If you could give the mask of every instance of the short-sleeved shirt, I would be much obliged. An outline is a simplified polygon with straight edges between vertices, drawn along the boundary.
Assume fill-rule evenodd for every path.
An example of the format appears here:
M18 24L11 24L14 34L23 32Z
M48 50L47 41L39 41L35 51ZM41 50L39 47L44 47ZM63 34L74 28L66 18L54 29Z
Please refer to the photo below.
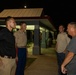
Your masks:
M15 39L15 40L17 47L22 47L26 46L27 42L27 38L26 33L20 30L18 30L18 31L14 33Z
M68 53L69 51L74 53L75 54L73 58L67 66L68 70L71 71L75 71L76 74L76 37L73 37L68 45L66 49L67 49Z
M57 41L56 39L57 43L57 50L55 50L59 53L62 53L66 48L66 47L70 41L70 39L66 33L64 31L63 33L59 33L57 37Z

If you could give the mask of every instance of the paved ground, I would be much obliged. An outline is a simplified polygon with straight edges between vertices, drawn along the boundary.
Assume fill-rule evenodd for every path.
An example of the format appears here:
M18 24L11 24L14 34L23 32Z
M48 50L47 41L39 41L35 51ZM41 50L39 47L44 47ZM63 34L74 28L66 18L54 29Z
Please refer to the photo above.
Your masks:
M34 57L32 58L37 58L25 71L25 75L57 75L57 60L54 48L44 48L46 49L41 49L41 51L42 55L32 55L31 51L33 51L30 49L27 50L31 50L29 51L28 52L28 57L32 57L30 58Z

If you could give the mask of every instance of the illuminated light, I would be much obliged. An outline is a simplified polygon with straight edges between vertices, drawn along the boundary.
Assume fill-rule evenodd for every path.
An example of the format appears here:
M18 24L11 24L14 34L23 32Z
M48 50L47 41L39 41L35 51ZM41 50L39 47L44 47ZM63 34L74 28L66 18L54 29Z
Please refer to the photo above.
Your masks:
M24 6L24 8L27 8L27 6Z
M26 30L34 30L35 29L35 25L27 25L26 28ZM15 30L17 29L20 29L20 25L16 25L16 29L13 30L17 31ZM40 27L40 31L44 31L45 29L46 28ZM6 27L6 25L0 25L0 27Z

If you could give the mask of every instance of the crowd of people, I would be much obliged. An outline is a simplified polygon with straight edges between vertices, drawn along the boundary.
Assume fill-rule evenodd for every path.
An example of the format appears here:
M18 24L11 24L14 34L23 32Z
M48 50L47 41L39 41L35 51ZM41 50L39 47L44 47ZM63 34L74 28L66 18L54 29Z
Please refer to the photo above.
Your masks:
M16 22L14 18L10 16L9 16L5 19L6 27L0 31L0 75L24 75L24 70L26 65L27 57L27 38L26 27L26 23L24 22L20 22L20 29L18 31L14 32L14 35L12 32L13 29L16 28ZM59 26L59 32L57 36L56 42L56 46L55 48L57 57L58 65L58 75L76 75L76 70L75 72L76 66L76 44L75 46L76 42L76 22L70 22L69 24L68 22L67 29L67 33L63 30L65 30L65 27L62 25ZM68 36L69 35L73 38L69 38ZM18 54L17 52L18 49Z

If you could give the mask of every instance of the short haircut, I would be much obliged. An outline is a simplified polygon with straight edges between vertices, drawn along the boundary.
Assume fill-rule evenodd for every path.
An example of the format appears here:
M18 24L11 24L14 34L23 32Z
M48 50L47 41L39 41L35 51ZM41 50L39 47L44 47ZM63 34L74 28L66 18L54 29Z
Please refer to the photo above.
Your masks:
M20 26L24 24L25 23L26 25L25 21L21 21L20 24Z
M64 27L62 28L65 28L64 25L60 24L59 27L62 26Z
M14 17L8 16L7 16L5 20L5 23L7 23L7 21L8 21L12 18Z
M76 22L71 22L67 24L73 25L76 29Z

